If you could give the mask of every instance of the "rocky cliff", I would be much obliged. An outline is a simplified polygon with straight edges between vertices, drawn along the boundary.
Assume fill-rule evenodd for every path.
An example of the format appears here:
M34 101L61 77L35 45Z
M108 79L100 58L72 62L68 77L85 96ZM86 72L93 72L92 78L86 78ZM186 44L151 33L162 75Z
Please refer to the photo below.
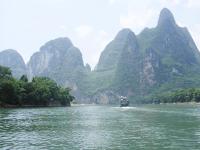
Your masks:
M82 81L82 77L86 69L83 63L82 55L79 49L74 46L73 45L71 41L67 38L57 38L59 39L52 40L43 45L40 49L40 51L33 54L27 66L28 70L28 74L29 78L31 78L35 76L44 76L49 77L56 81L59 84L65 87L70 87L72 90L73 94L79 99L81 93L79 89L81 81Z
M26 66L22 57L16 50L9 49L7 50L1 51L0 54L0 65L8 67L12 70L12 73L14 77L19 78L23 75L26 74Z
M112 102L117 103L117 100L113 101L113 99L108 97L111 95L121 95L128 96L132 102L139 102L152 97L158 93L168 92L178 88L191 87L195 87L200 86L199 76L200 70L200 54L187 28L180 27L177 25L173 15L168 9L164 8L160 13L158 23L155 28L146 28L137 36L129 29L124 29L119 32L113 41L108 44L102 53L98 62L95 72L107 80L103 80L99 79L101 87L107 87L102 89L99 86L95 88L100 90L95 91L95 95L102 95L98 93L104 93L104 98L107 92L108 99L108 103ZM94 100L101 104L100 96L98 96L100 100ZM104 103L105 97L102 103Z
M164 8L161 12L156 27L152 28L145 28L140 34L136 35L129 29L122 29L110 43L105 48L102 52L98 63L96 66L95 70L91 71L91 67L87 64L84 66L82 55L79 49L74 46L68 38L59 38L48 42L41 47L40 50L33 55L27 65L29 78L36 76L46 76L52 78L60 85L71 88L74 95L80 103L86 103L111 104L119 103L118 99L120 95L126 96L130 99L130 103L150 102L156 95L182 88L195 87L200 87L200 54L187 28L178 26L173 15L168 9ZM5 52L0 52L0 61L2 65L4 64L14 70L15 69L22 74L25 72L25 65L21 57L12 51L8 54L9 50L5 56ZM20 70L20 72L18 68L24 68ZM16 70L13 74L17 74Z

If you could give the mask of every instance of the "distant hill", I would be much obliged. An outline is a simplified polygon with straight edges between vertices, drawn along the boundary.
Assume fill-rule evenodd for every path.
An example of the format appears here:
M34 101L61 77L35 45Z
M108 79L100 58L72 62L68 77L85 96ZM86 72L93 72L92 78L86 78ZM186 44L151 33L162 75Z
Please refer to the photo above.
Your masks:
M73 94L77 97L79 97L81 91L79 89L80 85L79 85L82 81L83 73L87 72L88 67L89 66L85 67L83 62L82 55L79 49L74 46L73 45L71 41L67 38L57 38L57 39L49 41L40 48L40 51L33 54L30 59L27 66L28 70L28 74L29 78L31 78L35 76L44 76L49 77L54 80L59 84L65 87L69 87L73 90Z
M98 63L96 66L95 70L91 71L91 67L87 64L84 66L82 55L79 49L74 46L68 38L59 38L48 42L41 47L39 51L33 54L27 65L29 79L35 76L46 76L52 78L59 84L63 86L72 88L73 94L79 102L84 103L111 104L115 104L119 102L118 98L120 95L127 96L131 103L141 103L152 102L155 97L160 94L173 91L182 88L200 87L200 53L187 29L177 25L173 15L166 7L160 13L157 26L153 28L145 28L140 34L136 35L129 29L122 29L110 43L105 48L102 52ZM12 69L14 74L16 74L16 69L18 70L20 75L24 73L25 65L20 55L9 53L4 54L2 51L0 54L0 61L2 65L5 64ZM24 68L19 71L17 68Z
M26 74L26 66L22 57L16 50L9 49L7 50L1 51L0 54L0 65L8 67L12 70L12 73L14 77L19 78L23 75Z
M129 29L124 29L119 32L113 41L109 43L101 54L100 58L95 71L92 74L97 76L101 79L98 79L99 83L93 86L94 95L98 95L95 101L100 103L104 103L106 98L108 103L117 103L116 98L112 95L124 95L129 97L131 102L138 102L151 100L156 94L172 91L179 88L194 87L200 86L200 54L187 28L178 27L172 14L168 9L164 8L160 14L157 26L151 29L146 28L137 36Z

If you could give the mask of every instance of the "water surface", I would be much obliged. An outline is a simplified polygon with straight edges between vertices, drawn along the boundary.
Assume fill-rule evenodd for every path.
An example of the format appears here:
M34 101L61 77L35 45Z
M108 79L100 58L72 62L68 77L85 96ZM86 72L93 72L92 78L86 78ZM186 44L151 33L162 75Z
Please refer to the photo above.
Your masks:
M158 150L162 149L171 150L200 150L200 105L196 104L169 104L167 105L146 105L134 107L128 107L124 108L107 106L74 106L70 108L60 107L62 108L44 108L10 109L0 109L0 149L49 149L55 150L66 149L72 150L87 149L98 149L131 150L135 149Z

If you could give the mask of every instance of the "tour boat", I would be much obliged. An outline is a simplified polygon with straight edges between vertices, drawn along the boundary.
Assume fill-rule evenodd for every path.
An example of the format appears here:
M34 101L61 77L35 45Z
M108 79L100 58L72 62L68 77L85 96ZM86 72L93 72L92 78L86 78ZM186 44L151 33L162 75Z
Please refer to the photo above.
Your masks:
M129 102L127 98L128 97L121 96L120 99L120 107L125 107L129 106Z

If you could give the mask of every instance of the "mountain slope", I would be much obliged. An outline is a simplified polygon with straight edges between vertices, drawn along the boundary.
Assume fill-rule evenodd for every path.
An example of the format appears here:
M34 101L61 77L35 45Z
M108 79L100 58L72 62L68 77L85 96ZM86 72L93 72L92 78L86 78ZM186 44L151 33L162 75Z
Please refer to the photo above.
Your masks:
M40 51L33 54L29 62L28 61L28 66L29 78L31 78L35 76L44 76L49 77L56 81L59 85L61 85L65 87L69 87L74 91L72 91L74 95L78 98L79 98L80 92L79 88L82 87L78 84L80 84L84 75L86 71L86 69L83 63L82 55L79 49L74 46L68 38L57 38L59 39L52 40L48 42L40 48Z
M133 32L129 29L124 29L118 33L115 39L107 45L105 49L102 53L98 64L94 72L98 73L100 83L99 83L94 95L98 95L95 101L101 102L102 92L105 98L107 95L108 103L112 102L113 103L118 103L118 101L109 99L109 94L118 96L119 95L124 95L129 97L132 102L136 101L139 102L146 99L150 100L155 95L159 93L172 91L178 88L192 87L196 87L200 86L200 54L190 34L186 28L179 27L176 23L173 14L168 9L164 8L160 14L157 26L151 29L145 28L139 35L135 36ZM102 74L106 74L106 76L100 77ZM110 72L108 77L107 73ZM105 82L109 80L109 82Z
M122 29L110 43L105 48L101 54L98 64L96 66L95 70L92 71L89 65L84 66L82 55L79 49L74 46L68 38L59 38L48 42L39 49L41 50L33 55L27 65L29 78L36 76L46 76L52 78L59 84L63 86L72 88L74 95L80 103L119 104L118 97L122 95L128 97L131 103L152 102L155 96L167 92L171 92L179 88L200 87L200 54L188 30L177 25L173 15L168 9L164 8L160 13L157 26L151 29L145 28L140 34L136 35L129 29ZM11 58L10 53L9 56L2 55L0 61L6 58ZM13 69L18 68L16 65L11 65ZM24 66L22 62L18 61L20 65ZM17 57L19 56L12 56L12 60Z
M26 74L27 74L26 71L26 66L22 57L16 50L8 49L9 50L5 50L1 52L0 53L0 65L5 66L10 68L14 77L19 78L23 75Z
M115 103L118 99L119 95L131 95L133 91L136 92L136 88L139 83L139 79L134 85L130 83L138 78L140 73L138 69L140 64L139 47L136 36L130 29L122 29L117 35L114 40L110 42L101 55L98 63L95 70L89 73L85 79L84 90L87 95L89 95L91 102L107 104L108 103Z
M191 36L186 28L182 28L177 25L174 18L172 14L168 9L165 8L161 11L159 19L158 24L155 28L151 29L146 29L138 35L138 40L140 44L141 51L143 55L143 70L142 86L149 88L145 85L148 85L148 79L145 83L145 78L148 78L148 76L152 76L153 81L157 88L161 86L165 86L165 84L172 84L167 88L162 89L164 90L171 90L175 88L180 88L184 86L192 86L197 83L193 83L185 85L183 84L187 84L183 81L194 78L188 76L194 75L200 73L200 55L198 50ZM145 70L145 69L148 64L152 67L149 71ZM175 83L179 80L179 83Z

